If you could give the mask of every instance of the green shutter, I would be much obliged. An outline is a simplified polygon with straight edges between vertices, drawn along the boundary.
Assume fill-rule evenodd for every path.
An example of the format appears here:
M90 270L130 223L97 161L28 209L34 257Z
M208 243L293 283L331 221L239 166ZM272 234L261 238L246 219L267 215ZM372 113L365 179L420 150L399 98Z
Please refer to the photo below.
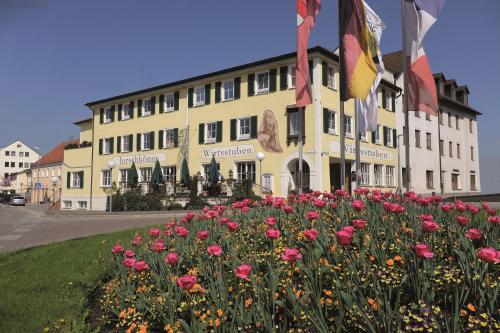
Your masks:
M284 90L288 89L288 78L287 80L288 72L288 66L283 66L281 67L280 68L280 90Z
M129 136L129 151L132 152L133 152L133 136L131 133Z
M163 113L165 110L165 104L164 106L165 100L165 94L164 96L163 94L159 96L159 113Z
M395 112L396 112L396 98L394 93L392 93L391 98L392 106L392 110L390 111Z
M99 155L102 155L103 153L103 139L99 139Z
M309 67L310 83L313 84L313 62L314 61L310 60L308 62Z
M271 92L275 92L277 87L277 70L274 68L269 71L269 91Z
M192 108L193 106L193 101L194 87L193 89L192 87L188 89L188 108Z
M178 128L174 128L174 147L177 148L178 146Z
M323 132L328 134L329 133L328 122L329 110L327 108L323 108Z
M234 99L236 100L240 98L240 93L241 79L240 77L236 77L234 80Z
M205 134L204 132L205 128L205 124L204 123L200 123L199 126L199 144L204 144L204 138Z
M250 131L251 129L251 133L250 137L253 139L256 139L257 137L257 116L252 116L251 119L251 126Z
M111 140L110 141L110 154L113 154L114 152L114 137L111 137L107 139Z
M388 136L388 128L385 126L383 126L383 131L384 139L383 137L384 146L387 146L388 144L387 140Z
M222 142L222 129L223 131L222 125L222 121L217 121L217 126L216 124L217 128L216 137L216 142Z
M130 104L130 118L133 119L134 117L134 101L131 101Z
M159 130L158 133L159 134L158 137L158 145L159 149L163 149L164 148L163 144L164 138L164 132L163 130Z
M232 141L236 141L237 139L237 131L236 133L237 127L237 119L231 119L230 122L230 140Z
M118 121L121 121L122 119L122 104L118 104L118 118L117 116Z
M100 118L100 124L103 124L104 118L103 120L104 116L104 108L100 108L100 114L99 112Z
M84 171L80 171L79 173L80 181L80 189L83 189L84 187Z
M211 84L206 84L205 87L205 105L209 105L211 102Z
M67 184L66 184L68 189L70 188L71 182L71 173L69 172L67 172Z
M255 74L253 73L248 75L247 86L248 84L248 96L254 96L255 94Z
M326 87L328 86L328 66L327 62L322 62L322 85Z
M382 89L382 106L385 110L387 108L386 95L386 90L384 89Z
M371 141L374 145L376 142L376 133L377 132L373 131L371 133Z
M174 94L174 111L178 111L179 109L179 91L175 91Z
M151 115L154 115L155 114L156 106L156 97L154 96L150 98L151 102Z
M149 132L151 145L151 149L154 149L155 145L155 134L154 136L155 132L154 131L150 131L152 132Z
M121 136L117 136L117 153L121 153Z
M114 122L115 118L115 106L113 106L115 105L111 106L111 122Z
M138 101L138 107L137 112L138 118L142 116L142 101L140 98Z
M396 148L397 148L397 130L395 129L391 130L393 131L393 147Z
M137 137L136 145L137 151L137 152L141 151L141 133L138 133L136 137Z
M221 89L222 89L221 85L221 81L217 81L215 84L215 103L220 103L221 99Z

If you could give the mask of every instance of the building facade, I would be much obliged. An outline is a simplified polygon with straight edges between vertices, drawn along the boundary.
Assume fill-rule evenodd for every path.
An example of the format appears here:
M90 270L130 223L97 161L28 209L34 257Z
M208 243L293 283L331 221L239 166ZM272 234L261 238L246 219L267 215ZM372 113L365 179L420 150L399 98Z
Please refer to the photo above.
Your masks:
M110 186L125 182L132 162L136 164L140 182L148 182L156 159L161 163L164 178L170 180L179 179L182 159L187 159L191 176L198 173L205 177L210 160L214 155L222 176L227 178L230 172L238 179L251 178L275 195L285 195L298 189L298 126L302 122L305 135L304 140L303 184L304 190L330 191L340 187L340 129L338 79L338 56L331 51L317 46L309 50L312 79L313 104L305 108L304 117L300 123L298 110L295 106L295 52L164 85L88 103L88 107L92 110L91 168L89 181L85 181L81 193L90 198L87 208L104 211ZM380 94L379 127L376 132L363 134L361 145L361 177L363 186L395 190L397 185L396 172L397 165L395 100L400 88L384 79ZM354 104L350 101L345 104L346 158L346 183L348 188L352 187L354 165ZM75 200L66 200L66 193L74 192L63 184L63 201L69 201L62 208L75 209ZM256 158L257 152L265 152L261 166ZM107 165L111 159L117 166L111 171Z
M420 112L409 112L409 138L411 181L410 180L411 190L423 194L429 194L434 193L449 196L460 194L476 194L480 192L480 182L478 132L477 120L480 113L469 105L469 90L467 86L458 86L455 80L447 80L443 73L436 73L434 77L437 89L439 106L439 117L433 116ZM387 68L394 74L393 79L395 84L402 87L404 76L401 72L401 52L396 52L384 56L384 62ZM407 176L406 167L406 140L400 136L401 148L400 152L403 186L406 187ZM405 125L405 119L402 106L402 96L397 111L397 121L402 135Z
M22 142L18 140L4 147L0 148L0 191L11 192L9 191L14 191L19 187L15 177L18 173L30 168L40 157L36 151Z

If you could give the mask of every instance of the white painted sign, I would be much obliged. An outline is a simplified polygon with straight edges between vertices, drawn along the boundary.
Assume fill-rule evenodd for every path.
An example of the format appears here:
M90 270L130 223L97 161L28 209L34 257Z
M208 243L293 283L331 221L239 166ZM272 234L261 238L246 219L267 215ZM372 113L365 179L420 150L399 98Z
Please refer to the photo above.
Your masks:
M167 156L163 153L159 153L161 154L141 154L135 155L121 156L117 157L114 159L117 165L131 165L133 161L136 164L151 164L156 162L156 160L160 161L160 162L165 160Z
M392 160L393 156L392 152L380 149L375 148L361 147L360 156L363 157L386 160ZM330 152L340 153L340 142L336 141L330 141L329 146ZM345 144L345 153L355 155L355 145L349 144Z
M212 158L213 155L216 158L228 157L239 156L246 156L255 154L253 145L243 145L239 146L220 147L216 148L206 148L201 150L202 158Z

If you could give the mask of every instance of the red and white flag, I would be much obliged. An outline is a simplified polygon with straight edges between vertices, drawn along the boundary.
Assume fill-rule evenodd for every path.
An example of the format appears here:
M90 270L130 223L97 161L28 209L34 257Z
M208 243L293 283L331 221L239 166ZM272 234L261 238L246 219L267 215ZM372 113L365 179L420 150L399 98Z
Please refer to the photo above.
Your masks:
M297 55L296 78L296 107L303 107L312 103L312 99L310 86L308 55L307 51L310 32L315 23L315 19L321 9L320 0L297 0Z

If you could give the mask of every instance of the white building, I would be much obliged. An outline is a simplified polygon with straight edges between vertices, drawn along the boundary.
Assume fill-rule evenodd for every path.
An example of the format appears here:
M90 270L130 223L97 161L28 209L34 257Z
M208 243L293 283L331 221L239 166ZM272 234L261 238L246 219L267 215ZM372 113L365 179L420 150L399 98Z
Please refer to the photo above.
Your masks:
M411 191L421 194L428 194L433 193L445 195L480 193L480 177L478 148L477 117L482 114L468 105L469 90L467 86L458 86L455 80L447 80L442 72L434 75L438 93L438 98L440 110L439 117L431 116L421 112L409 112L409 131L411 182ZM400 155L401 175L403 187L406 187L406 143L404 139L405 119L402 106L403 97L399 96L397 103L398 139L400 143ZM384 63L387 69L395 74L393 80L396 85L403 87L403 76L401 72L401 52L394 52L384 56Z
M40 158L40 155L34 150L22 142L18 140L4 147L0 148L0 191L6 191L15 190L15 187L11 178L11 176L29 168Z

